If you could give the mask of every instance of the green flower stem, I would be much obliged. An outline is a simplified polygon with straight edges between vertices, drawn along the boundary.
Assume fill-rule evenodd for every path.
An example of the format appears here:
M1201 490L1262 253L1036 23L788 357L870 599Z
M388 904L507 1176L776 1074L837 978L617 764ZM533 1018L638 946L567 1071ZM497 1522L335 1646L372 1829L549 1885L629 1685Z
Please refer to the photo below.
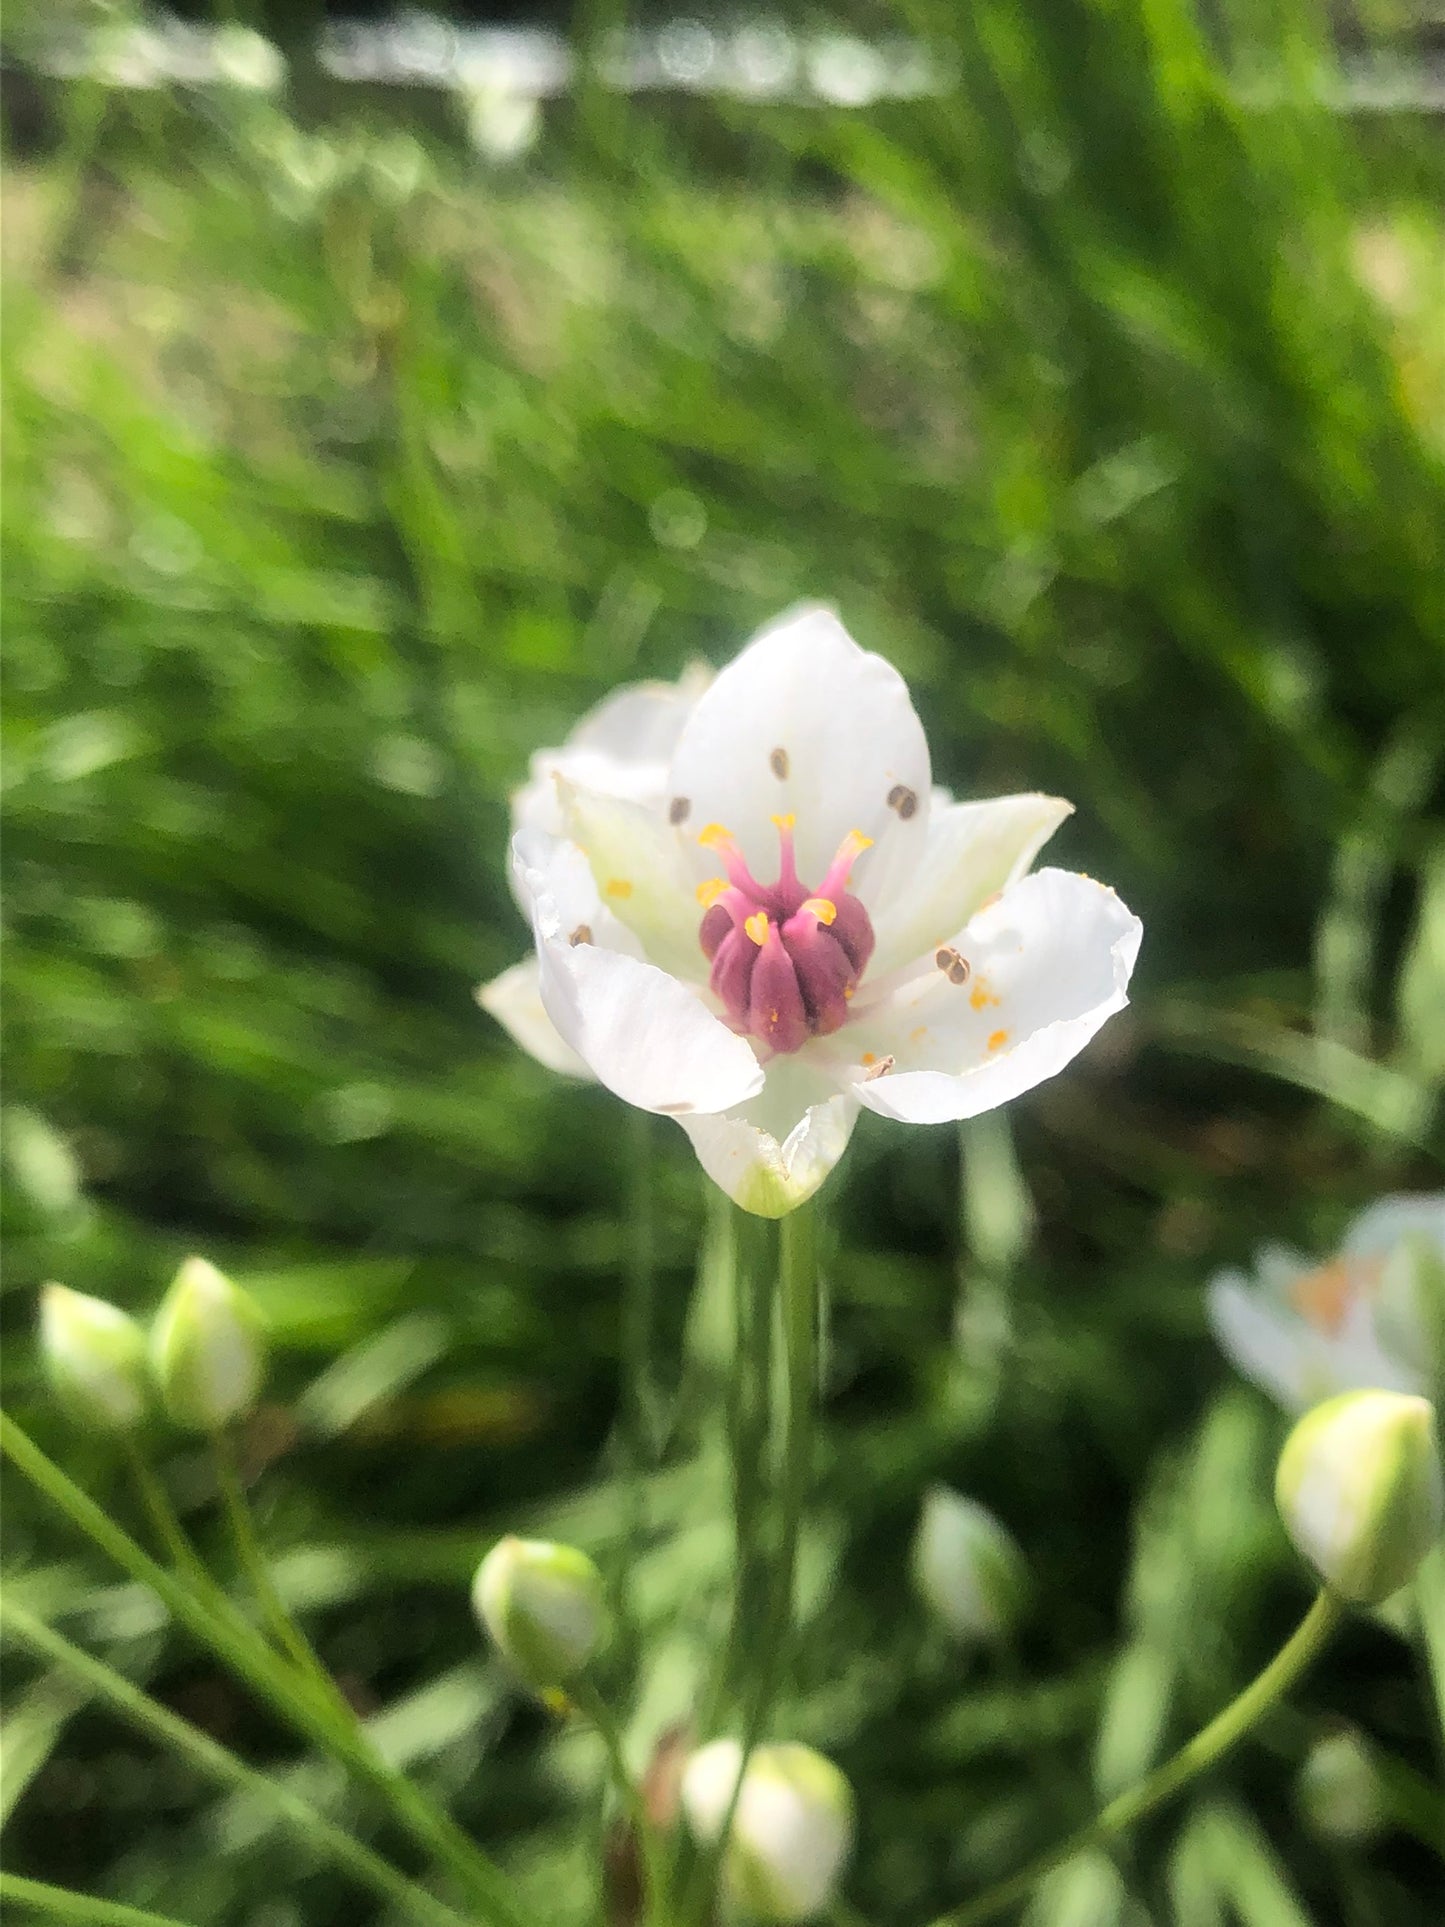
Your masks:
M435 1927L465 1927L465 1919L324 1817L276 1778L250 1767L203 1732L167 1709L109 1665L79 1648L21 1606L8 1599L0 1601L0 1626L38 1655L65 1672L131 1724L186 1760L198 1773L220 1785L251 1795L264 1805L295 1835L322 1848L362 1885L398 1904L409 1919L435 1923Z
M785 1360L786 1398L782 1462L779 1480L780 1526L768 1625L753 1657L753 1687L742 1726L740 1771L718 1834L698 1859L695 1880L682 1914L684 1921L700 1921L706 1916L749 1761L766 1728L791 1655L797 1551L810 1476L818 1362L818 1276L815 1208L805 1203L783 1219L781 1229L781 1321Z
M277 1592L267 1559L256 1532L252 1511L239 1474L233 1443L227 1434L216 1432L211 1441L223 1507L236 1554L275 1642L323 1695L336 1702L340 1713L351 1723L351 1711L344 1703L332 1680Z
M98 1898L15 1875L0 1873L0 1900L13 1903L45 1918L74 1923L76 1927L188 1927L174 1917L135 1907Z
M1441 1543L1430 1552L1420 1566L1415 1584L1415 1596L1426 1667L1432 1688L1441 1742L1445 1745L1445 1543Z
M486 1920L509 1927L525 1927L509 1881L484 1853L420 1788L382 1759L355 1723L339 1720L334 1706L272 1650L219 1595L195 1591L153 1560L58 1468L8 1415L0 1414L0 1446L20 1471L102 1551L133 1578L156 1594L174 1617L293 1728L344 1764L379 1795L415 1839L449 1870Z
M177 1571L193 1579L206 1578L205 1570L198 1556L186 1537L171 1501L156 1473L132 1437L124 1438L124 1450L131 1474L152 1529Z
M1217 1763L1237 1744L1314 1662L1345 1615L1343 1605L1322 1589L1302 1622L1271 1662L1220 1714L1142 1782L1122 1794L1085 1825L1016 1874L955 1909L937 1917L930 1927L977 1927L1026 1897L1050 1871L1088 1848L1108 1842Z
M643 1867L646 1892L642 1920L666 1922L669 1893L669 1875L656 1832L646 1808L640 1788L627 1763L621 1729L605 1699L588 1679L571 1681L566 1692L603 1740L614 1785L623 1801L634 1830Z

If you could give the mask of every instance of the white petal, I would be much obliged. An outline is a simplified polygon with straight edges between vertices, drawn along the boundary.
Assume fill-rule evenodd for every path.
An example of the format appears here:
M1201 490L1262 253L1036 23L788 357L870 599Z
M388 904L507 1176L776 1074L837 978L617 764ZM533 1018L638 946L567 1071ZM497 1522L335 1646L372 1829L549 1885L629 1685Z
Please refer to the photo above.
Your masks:
M712 678L706 664L691 665L677 684L655 681L627 685L612 692L581 719L569 736L565 748L594 750L622 762L666 765L688 716Z
M764 1092L740 1109L720 1116L686 1117L681 1120L705 1172L740 1207L756 1215L773 1218L784 1216L815 1193L845 1151L860 1107L853 1095L839 1092L833 1080L800 1058L779 1058L769 1064Z
M1032 792L970 803L938 802L936 793L918 866L886 901L879 901L873 917L877 946L869 971L875 979L955 939L987 900L1024 875L1047 840L1074 808L1062 799Z
M585 1079L592 1077L587 1067L560 1035L543 1007L540 993L538 960L534 954L513 966L476 990L476 1002L500 1023L516 1043L549 1070Z
M830 610L809 605L760 633L713 682L685 724L672 762L668 796L695 834L716 821L733 834L760 882L777 876L778 842L773 816L793 814L799 875L808 887L817 886L847 833L856 829L875 841L856 863L853 886L866 903L881 900L914 865L926 834L931 788L928 747L901 676L881 658L859 649Z
M970 1117L995 1107L1055 1074L1079 1052L1111 1014L1124 1006L1142 926L1110 889L1087 878L1049 868L1019 880L972 920L955 945L971 972L961 986L931 965L867 1004L829 1044L853 1057L856 1094L870 1109L904 1122L934 1123Z
M615 690L581 719L562 746L538 750L531 759L528 782L512 796L512 830L532 829L556 837L566 832L557 782L559 776L597 792L639 803L660 805L666 787L669 760L686 719L711 675L704 665L694 665L676 685L650 681Z
M559 1033L608 1089L641 1109L671 1114L720 1112L746 1101L762 1088L763 1073L749 1044L712 1015L695 992L635 954L638 941L602 906L584 856L575 846L522 835L513 843L532 907L543 1006Z
M1378 1200L1357 1216L1350 1227L1341 1248L1343 1254L1354 1256L1387 1256L1403 1238L1412 1234L1427 1239L1445 1258L1445 1193L1414 1195L1397 1195Z
M695 893L695 874L683 852L678 831L669 825L659 809L589 790L562 779L557 786L568 836L584 850L602 901L640 940L647 959L686 981L705 982L709 967L698 938L703 912Z
M1266 1303L1261 1293L1250 1288L1242 1274L1234 1272L1217 1276L1208 1287L1206 1301L1210 1324L1222 1349L1238 1369L1287 1408L1297 1411L1306 1401L1308 1330L1301 1318Z

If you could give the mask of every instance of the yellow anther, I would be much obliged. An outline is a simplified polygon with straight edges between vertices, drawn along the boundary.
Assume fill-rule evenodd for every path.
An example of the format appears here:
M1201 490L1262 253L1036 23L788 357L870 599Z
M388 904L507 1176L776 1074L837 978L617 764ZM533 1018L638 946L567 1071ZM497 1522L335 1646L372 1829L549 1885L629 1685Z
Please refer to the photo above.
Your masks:
M704 909L711 908L726 892L729 887L727 879L722 877L713 877L696 886L696 899Z
M790 812L785 814L773 814L770 820L780 832L789 833L794 830L796 823L796 815Z
M632 881L628 879L615 877L608 880L605 886L605 894L612 899L624 900L632 896L634 888Z
M837 905L829 899L821 897L809 897L799 907L799 913L804 911L811 912L821 924L831 925L837 916Z
M766 941L769 933L770 923L766 911L757 911L745 920L744 927L746 934L757 946L762 947Z
M1007 1029L1000 1029L993 1032L987 1039L987 1048L990 1053L995 1053L1003 1048L1008 1043L1010 1034Z
M724 826L716 822L711 822L698 833L697 842L705 847L714 848L732 843L734 839L731 832Z

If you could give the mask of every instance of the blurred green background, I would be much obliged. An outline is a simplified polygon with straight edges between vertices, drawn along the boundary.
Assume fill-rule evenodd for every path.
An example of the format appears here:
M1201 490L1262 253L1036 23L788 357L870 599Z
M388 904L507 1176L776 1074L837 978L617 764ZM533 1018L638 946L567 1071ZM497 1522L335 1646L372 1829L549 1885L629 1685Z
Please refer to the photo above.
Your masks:
M616 682L722 660L793 599L821 596L910 679L942 779L964 796L1040 787L1079 805L1052 852L1116 885L1147 928L1133 1005L1067 1074L964 1136L864 1123L829 1189L830 1367L801 1671L775 1727L833 1752L861 1798L854 1903L878 1927L919 1920L1043 1847L1210 1714L1267 1656L1309 1596L1267 1502L1282 1418L1232 1378L1205 1331L1203 1283L1268 1237L1326 1250L1352 1212L1382 1191L1440 1186L1436 1100L1445 1063L1445 169L1438 120L1351 106L1322 16L1295 0L984 0L918 5L850 14L867 44L926 41L943 91L864 106L580 87L542 106L535 144L508 162L473 144L487 99L321 84L123 88L40 72L47 13L12 7L5 244L6 1384L10 1407L118 1517L140 1524L116 1457L51 1414L31 1349L36 1286L52 1277L146 1313L187 1251L202 1251L257 1293L276 1343L270 1397L245 1446L279 1580L375 1729L521 1877L539 1922L588 1919L599 1751L519 1698L479 1645L464 1588L486 1544L507 1527L576 1539L604 1562L628 1608L612 1681L644 1736L687 1709L728 1607L728 1509L702 1183L680 1132L524 1061L471 1000L525 941L504 880L508 797L528 759ZM1035 1902L1039 1927L1438 1923L1441 1867L1417 1837L1440 1782L1427 1695L1408 1644L1359 1622L1292 1705L1197 1795ZM4 1755L8 1866L222 1927L323 1927L375 1917L332 1871L12 1655ZM9 1478L5 1506L13 1595L367 1833L375 1818ZM924 1488L942 1477L995 1508L1029 1553L1036 1603L1007 1666L951 1655L907 1596L906 1550ZM1393 1822L1372 1842L1320 1840L1289 1790L1309 1744L1343 1720L1385 1757ZM645 1425L619 1394L636 1318L638 1180L649 1184L656 1285ZM158 1433L157 1462L199 1540L226 1561L204 1460ZM1407 45L1410 18L1379 7L1351 29L1359 45Z

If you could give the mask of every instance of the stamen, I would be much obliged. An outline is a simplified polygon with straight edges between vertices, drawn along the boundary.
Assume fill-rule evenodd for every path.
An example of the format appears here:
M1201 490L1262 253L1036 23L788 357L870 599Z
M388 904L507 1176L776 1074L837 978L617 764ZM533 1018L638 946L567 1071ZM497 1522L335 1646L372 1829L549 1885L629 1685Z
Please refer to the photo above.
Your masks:
M591 944L593 940L592 933L589 925L584 923L578 925L568 938L569 946L574 947L585 944Z
M961 986L967 982L971 974L971 967L966 959L953 946L940 946L935 955L935 966L946 975L950 983L956 986Z
M681 825L691 811L691 800L684 796L674 796L670 802L668 812L668 821L673 826Z
M779 746L771 751L769 757L769 765L773 775L781 781L788 778L790 767L790 760L786 748Z
M762 947L767 941L771 925L767 912L759 911L744 920L744 929L747 935L755 945Z
M909 820L916 813L918 806L918 796L911 788L900 783L894 785L888 794L886 801L888 807L894 810L901 820Z

